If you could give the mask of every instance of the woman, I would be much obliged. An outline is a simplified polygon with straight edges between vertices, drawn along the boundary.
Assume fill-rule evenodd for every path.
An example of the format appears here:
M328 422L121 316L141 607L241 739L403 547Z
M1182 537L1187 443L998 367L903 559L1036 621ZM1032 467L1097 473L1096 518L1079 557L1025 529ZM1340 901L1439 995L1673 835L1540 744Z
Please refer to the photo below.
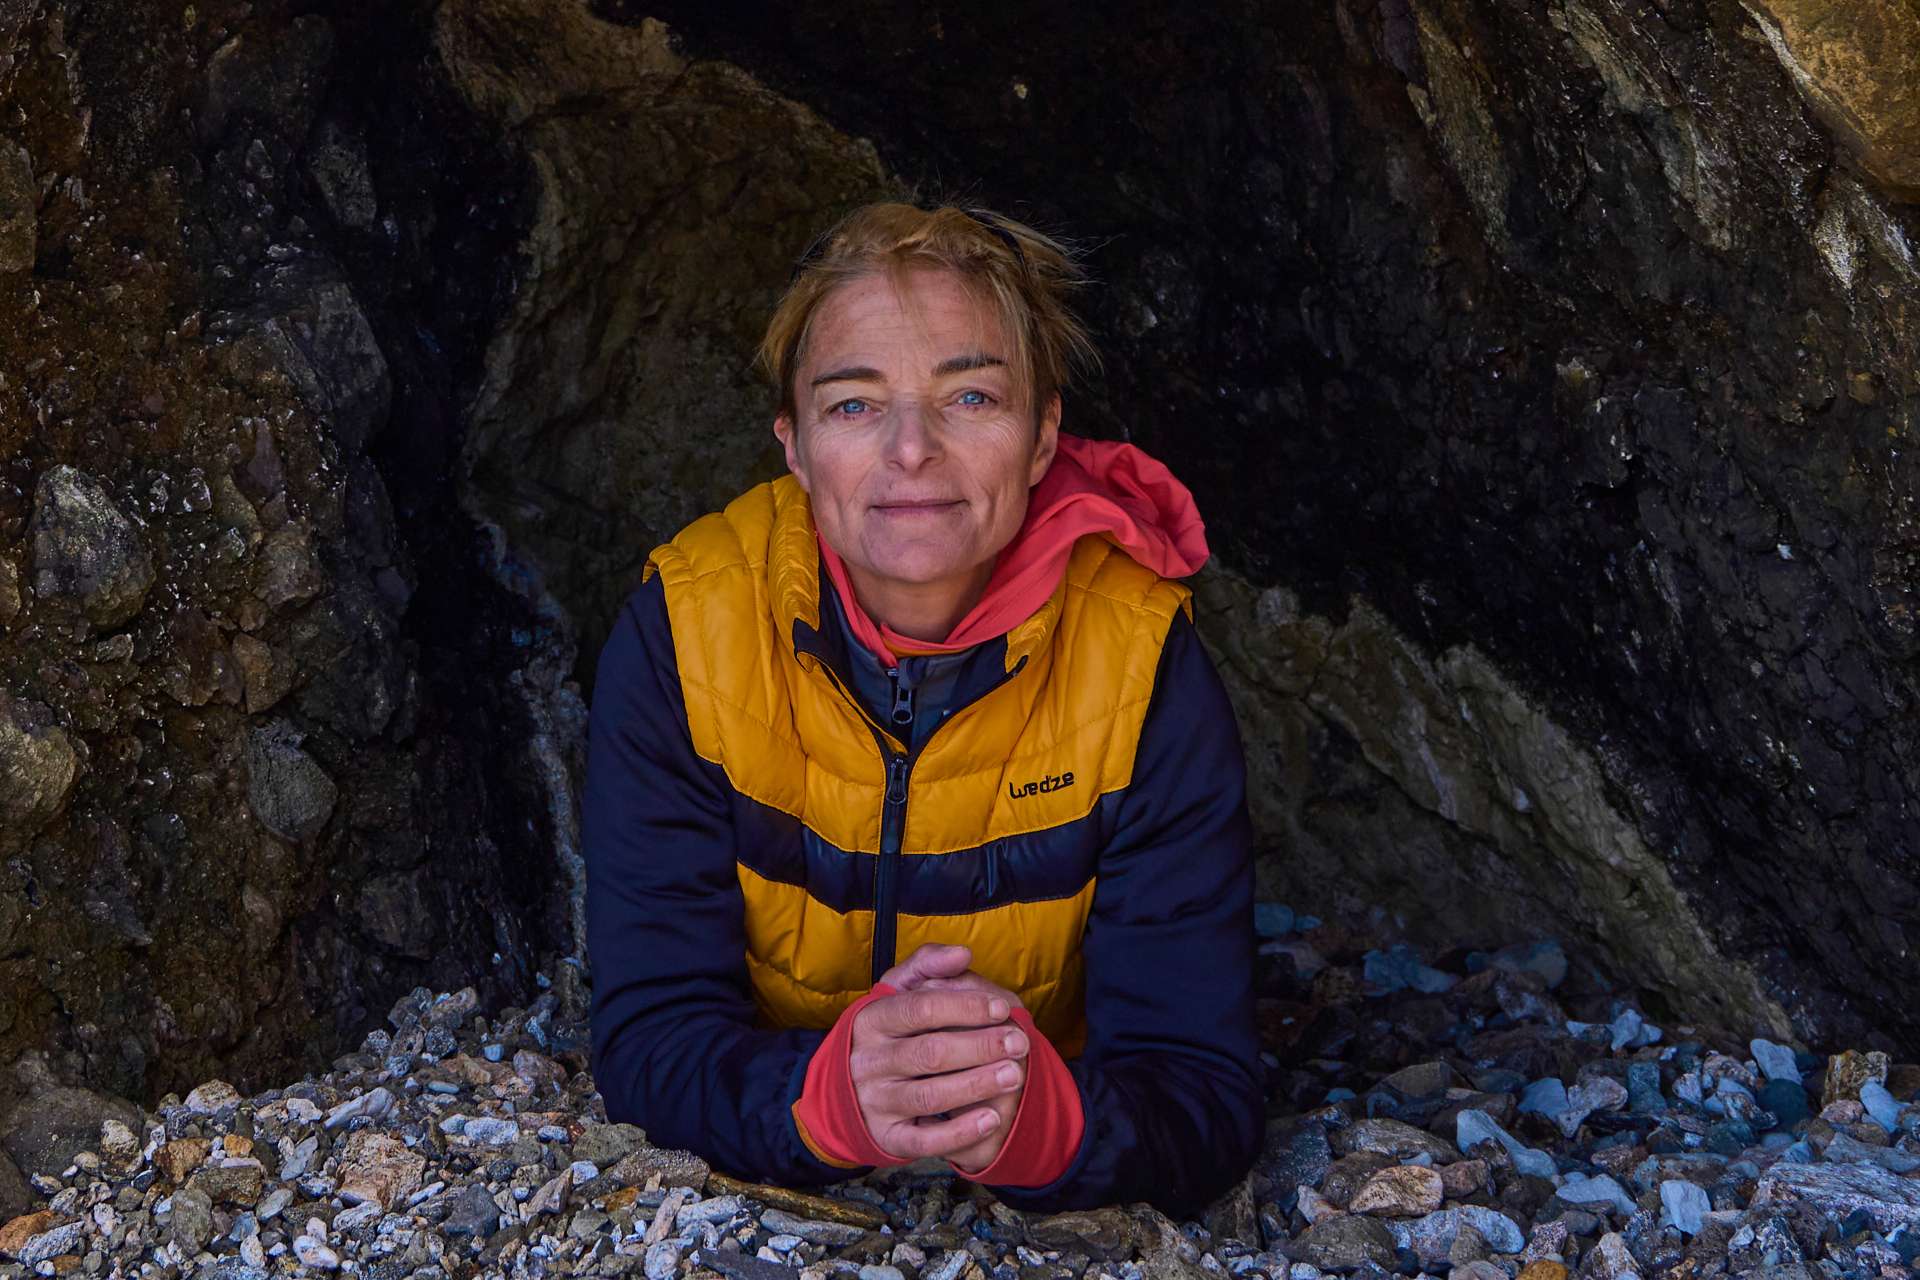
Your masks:
M1194 631L1185 577L1207 558L1202 525L1186 488L1140 450L1059 431L1068 367L1094 355L1066 296L1084 277L1057 242L984 211L880 203L850 213L803 257L762 343L790 474L752 489L655 550L599 657L583 821L593 995L593 1069L610 1115L751 1179L806 1186L934 1156L1020 1207L1049 1210L1147 1199L1172 1213L1195 1213L1246 1171L1261 1140L1263 1111L1252 1011L1251 878L1242 750L1226 695Z

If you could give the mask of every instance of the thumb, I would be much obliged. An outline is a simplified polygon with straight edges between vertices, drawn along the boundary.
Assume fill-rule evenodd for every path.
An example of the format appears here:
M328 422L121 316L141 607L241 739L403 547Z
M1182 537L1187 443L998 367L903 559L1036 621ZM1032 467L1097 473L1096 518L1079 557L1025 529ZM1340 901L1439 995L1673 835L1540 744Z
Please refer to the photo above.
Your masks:
M908 958L887 971L880 979L901 991L912 990L928 979L952 977L965 972L971 963L971 949L963 945L928 943L917 948Z

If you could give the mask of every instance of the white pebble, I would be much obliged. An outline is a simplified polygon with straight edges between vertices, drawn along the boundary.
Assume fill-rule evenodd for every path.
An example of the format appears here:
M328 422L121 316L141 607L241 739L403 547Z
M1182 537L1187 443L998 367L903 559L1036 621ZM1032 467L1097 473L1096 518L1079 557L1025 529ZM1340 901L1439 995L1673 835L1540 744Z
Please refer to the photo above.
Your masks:
M340 1259L333 1249L306 1235L301 1235L293 1241L293 1249L300 1262L308 1266L328 1270L339 1269Z

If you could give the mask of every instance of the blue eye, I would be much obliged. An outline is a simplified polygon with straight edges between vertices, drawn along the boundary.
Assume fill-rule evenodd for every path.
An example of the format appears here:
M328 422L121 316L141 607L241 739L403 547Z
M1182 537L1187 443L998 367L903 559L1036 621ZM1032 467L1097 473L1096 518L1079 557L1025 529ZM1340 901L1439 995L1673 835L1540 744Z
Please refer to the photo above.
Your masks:
M971 402L970 407L978 406L982 407L993 403L993 398L986 393L977 389L970 389L961 393L963 396L977 396L982 397L977 401Z
M838 413L850 405L866 405L865 401L858 398L851 398L841 402L829 408L829 413ZM847 416L864 416L864 413L852 413Z

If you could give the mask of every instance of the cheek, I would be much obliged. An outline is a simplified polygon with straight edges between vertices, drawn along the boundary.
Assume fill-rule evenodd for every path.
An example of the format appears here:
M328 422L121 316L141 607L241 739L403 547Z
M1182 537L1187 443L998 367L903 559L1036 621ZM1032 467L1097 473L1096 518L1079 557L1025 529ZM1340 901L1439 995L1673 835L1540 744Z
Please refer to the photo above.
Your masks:
M844 447L837 447L834 440L823 440L809 459L814 501L843 506L852 501L859 490L865 470L860 460Z

